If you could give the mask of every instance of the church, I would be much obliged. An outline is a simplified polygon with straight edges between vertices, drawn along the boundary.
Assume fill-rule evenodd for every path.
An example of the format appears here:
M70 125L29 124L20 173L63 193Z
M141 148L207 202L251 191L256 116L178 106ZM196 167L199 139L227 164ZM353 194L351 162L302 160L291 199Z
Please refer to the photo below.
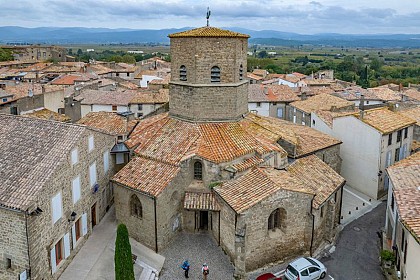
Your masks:
M130 236L157 252L166 247L180 231L207 233L228 255L235 268L235 277L245 277L247 273L265 265L301 255L311 255L327 242L331 242L335 238L340 218L342 191L345 181L339 174L341 162L339 155L340 141L308 127L273 118L259 116L248 111L248 98L247 61L248 35L206 26L169 35L171 58L171 79L169 89L169 111L143 119L133 129L125 143L132 155L130 162L112 178L117 221L127 225Z

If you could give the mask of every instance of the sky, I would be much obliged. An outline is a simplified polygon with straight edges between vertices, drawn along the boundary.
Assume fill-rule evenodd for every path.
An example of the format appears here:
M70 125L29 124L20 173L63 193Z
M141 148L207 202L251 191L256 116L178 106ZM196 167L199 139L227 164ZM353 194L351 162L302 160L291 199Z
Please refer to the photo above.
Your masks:
M190 27L200 27L206 25L206 11L209 6L211 11L210 25L217 27L240 27L256 30L274 30L304 34L329 33L363 34L382 33L409 33L420 34L420 0L414 0L238 0L139 0L0 0L0 26L45 27L87 27L110 28L147 29L156 29Z

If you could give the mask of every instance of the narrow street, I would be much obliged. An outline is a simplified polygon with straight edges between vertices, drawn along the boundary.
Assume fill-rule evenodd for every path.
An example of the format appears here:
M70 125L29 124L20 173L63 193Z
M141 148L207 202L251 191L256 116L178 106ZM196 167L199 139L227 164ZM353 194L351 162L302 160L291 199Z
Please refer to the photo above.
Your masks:
M380 232L385 222L385 216L386 202L382 202L381 204L370 212L346 225L340 235L336 245L336 250L330 256L319 259L324 263L328 270L328 274L332 276L335 280L383 280L384 278L380 266L379 254L380 246L380 239L377 232Z

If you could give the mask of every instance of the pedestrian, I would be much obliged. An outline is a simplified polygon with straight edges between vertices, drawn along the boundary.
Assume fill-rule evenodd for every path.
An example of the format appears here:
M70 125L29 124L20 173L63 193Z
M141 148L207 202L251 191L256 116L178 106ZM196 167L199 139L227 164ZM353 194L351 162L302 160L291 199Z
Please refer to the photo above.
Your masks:
M207 276L209 273L209 268L207 264L205 263L204 262L202 269L203 279L206 280L207 280Z
M190 265L188 261L189 260L185 260L182 265L183 266L181 266L184 271L185 275L185 278L189 278L188 272L189 274Z

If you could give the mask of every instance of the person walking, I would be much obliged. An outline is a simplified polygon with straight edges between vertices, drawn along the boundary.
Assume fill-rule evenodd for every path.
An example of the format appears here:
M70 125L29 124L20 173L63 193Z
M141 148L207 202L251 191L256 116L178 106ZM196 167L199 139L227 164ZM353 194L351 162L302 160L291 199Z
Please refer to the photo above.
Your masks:
M205 262L202 267L202 271L203 277L204 280L207 280L207 276L209 273L209 268L207 264Z
M185 260L181 267L182 267L182 270L183 268L185 274L185 278L189 278L188 272L189 274L190 265L188 261L189 260Z

